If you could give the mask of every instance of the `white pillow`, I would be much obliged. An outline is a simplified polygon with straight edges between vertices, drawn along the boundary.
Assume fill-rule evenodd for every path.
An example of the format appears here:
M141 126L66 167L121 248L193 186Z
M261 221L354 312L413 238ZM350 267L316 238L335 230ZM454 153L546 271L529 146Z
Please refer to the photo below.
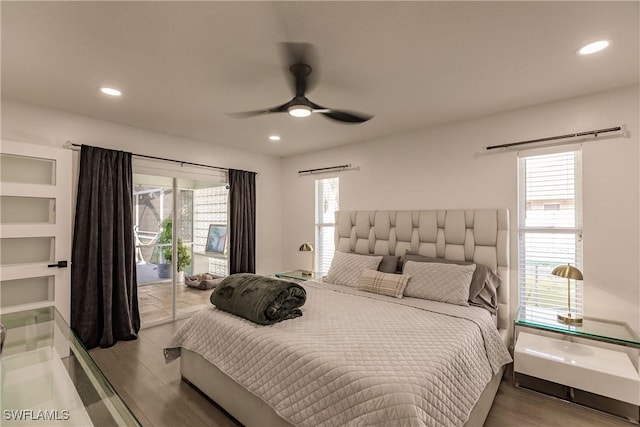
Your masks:
M382 260L382 256L373 256L350 253L346 253L335 251L330 270L325 278L326 282L355 287L362 273L366 269L377 270L378 266Z
M411 278L404 291L404 296L426 299L459 305L468 306L469 290L472 277L476 267L475 264L467 265L463 265L423 262L407 261L404 266L403 273L409 275Z
M400 274L386 273L375 270L365 269L359 279L356 286L357 289L378 294L402 298L404 290L410 278L408 275Z

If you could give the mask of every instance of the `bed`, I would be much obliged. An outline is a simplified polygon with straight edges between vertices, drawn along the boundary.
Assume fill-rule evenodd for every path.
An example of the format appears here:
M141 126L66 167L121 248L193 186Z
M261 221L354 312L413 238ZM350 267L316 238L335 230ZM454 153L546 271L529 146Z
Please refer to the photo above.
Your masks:
M468 306L406 295L402 298L371 292L360 287L315 280L302 283L308 295L301 317L264 327L212 307L199 312L178 331L164 351L168 361L179 355L182 378L204 393L241 423L248 426L335 425L482 426L491 407L506 365L512 360L506 348L510 336L509 301L508 211L504 209L475 210L399 211L341 211L336 214L336 256L362 261L410 254L455 262L456 274L483 265L501 278L494 303L497 312L473 305ZM426 266L403 258L405 270L410 266L417 271ZM355 277L361 274L348 265L346 269ZM424 271L444 265L438 261ZM328 278L336 278L333 264ZM403 292L409 292L412 278Z

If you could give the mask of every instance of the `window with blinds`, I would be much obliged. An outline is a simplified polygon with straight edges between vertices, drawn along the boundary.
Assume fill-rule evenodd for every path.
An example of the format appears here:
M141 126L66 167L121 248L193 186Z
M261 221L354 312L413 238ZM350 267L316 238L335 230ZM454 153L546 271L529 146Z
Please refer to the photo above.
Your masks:
M550 274L552 270L557 265L570 263L582 270L582 210L581 151L570 151L550 154L525 156L519 157L519 289L520 305L527 306L562 309L567 307L567 280ZM571 282L571 308L582 314L582 281Z
M315 181L315 270L325 275L329 270L335 249L334 239L335 225L335 213L339 207L339 178L319 179Z

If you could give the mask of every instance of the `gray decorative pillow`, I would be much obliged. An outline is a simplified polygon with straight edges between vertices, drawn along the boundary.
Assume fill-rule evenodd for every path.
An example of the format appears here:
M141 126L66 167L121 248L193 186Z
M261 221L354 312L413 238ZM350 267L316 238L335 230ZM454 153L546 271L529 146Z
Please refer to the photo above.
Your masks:
M388 296L392 296L396 298L402 298L406 286L410 278L409 275L384 273L380 271L365 269L359 279L356 285L357 289Z
M328 273L324 280L331 283L355 287L364 269L377 270L383 256L377 256L363 255L351 253L345 253L337 251L335 253Z
M487 310L494 315L497 314L498 305L497 296L497 288L502 284L502 279L487 266L481 264L477 264L471 282L469 292L469 305L480 307ZM404 256L400 258L399 264L401 268L404 263L409 260L417 262L434 262L447 264L468 265L472 265L473 263L462 261L456 261L439 258L434 258L407 252Z
M474 273L470 287L469 302L470 305L476 306L484 308L494 315L497 314L498 305L497 296L497 289L503 280L488 267L480 264L476 264L476 269Z
M401 257L393 255L382 255L364 254L370 256L381 256L382 259L377 269L378 271L386 273L401 273L401 267L399 264Z
M382 255L382 260L378 267L378 271L386 273L395 273L402 270L398 269L399 256L389 255Z
M449 261L447 260L429 257L417 254L414 254L408 251L399 259L399 267L400 271L403 271L404 265L407 261L424 262L437 262L448 263Z
M459 305L468 306L469 288L472 277L476 267L475 264L469 265L463 265L425 262L406 261L404 267L403 273L410 276L411 278L404 292L404 296L426 299Z

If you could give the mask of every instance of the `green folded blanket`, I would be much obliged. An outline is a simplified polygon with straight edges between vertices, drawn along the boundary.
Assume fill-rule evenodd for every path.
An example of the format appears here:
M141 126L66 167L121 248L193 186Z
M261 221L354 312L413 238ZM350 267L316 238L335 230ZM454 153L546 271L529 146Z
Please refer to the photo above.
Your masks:
M299 308L306 302L306 292L304 288L295 283L253 274L236 274L226 277L211 294L210 300L217 308L242 317L259 324L267 325L301 316L302 312Z

